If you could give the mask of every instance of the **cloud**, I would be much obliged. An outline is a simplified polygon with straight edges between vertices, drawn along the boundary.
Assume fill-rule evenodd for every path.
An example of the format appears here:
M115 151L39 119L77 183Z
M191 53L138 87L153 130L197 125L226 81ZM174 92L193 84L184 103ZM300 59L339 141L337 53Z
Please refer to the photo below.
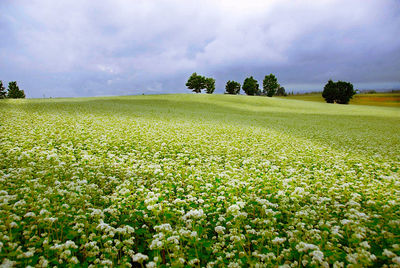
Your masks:
M234 79L241 82L248 74L260 79L266 74L276 73L281 84L288 85L294 89L308 89L321 88L328 78L347 80L366 86L371 85L400 86L400 41L397 37L400 26L400 3L396 0L347 1L341 0L326 0L316 1L306 0L242 1L153 1L101 0L97 1L3 0L0 4L0 34L6 38L0 44L0 79L20 81L29 97L54 96L79 96L187 92L184 85L188 76L194 71L217 78L217 91L222 92L226 81Z

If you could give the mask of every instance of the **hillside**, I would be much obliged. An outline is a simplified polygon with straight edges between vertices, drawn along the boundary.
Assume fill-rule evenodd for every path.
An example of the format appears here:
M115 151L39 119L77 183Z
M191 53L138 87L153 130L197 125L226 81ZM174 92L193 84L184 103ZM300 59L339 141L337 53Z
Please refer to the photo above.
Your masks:
M178 94L139 96L57 99L0 100L0 141L0 224L1 240L0 263L8 261L20 266L73 264L82 266L141 265L150 267L217 266L252 266L269 267L279 265L327 266L356 264L381 266L400 263L400 224L400 164L400 114L398 108L354 105L337 105L289 99L243 96Z

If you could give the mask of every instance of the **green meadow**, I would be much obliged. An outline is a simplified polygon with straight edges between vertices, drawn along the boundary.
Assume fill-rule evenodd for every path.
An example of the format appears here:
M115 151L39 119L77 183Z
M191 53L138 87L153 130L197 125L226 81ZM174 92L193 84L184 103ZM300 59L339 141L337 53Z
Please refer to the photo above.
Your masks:
M287 98L193 94L112 97L0 100L0 264L20 266L123 267L276 267L355 267L400 265L400 111L398 107L329 104Z

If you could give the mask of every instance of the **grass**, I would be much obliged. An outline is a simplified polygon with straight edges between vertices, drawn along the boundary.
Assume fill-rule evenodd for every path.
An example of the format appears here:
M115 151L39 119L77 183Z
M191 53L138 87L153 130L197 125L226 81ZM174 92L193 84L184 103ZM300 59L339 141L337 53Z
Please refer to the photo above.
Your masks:
M113 266L181 267L200 266L251 266L268 267L281 265L323 267L399 265L400 261L400 185L399 181L400 143L400 114L397 107L349 105L335 105L291 99L243 96L178 94L166 95L61 99L0 100L0 145L0 263L5 265L30 266Z
M400 107L400 93L375 93L373 94L357 94L350 100L350 104L359 105L381 106L394 107ZM284 98L291 99L320 102L325 102L322 97L321 93L307 93L309 94L304 94L290 95Z

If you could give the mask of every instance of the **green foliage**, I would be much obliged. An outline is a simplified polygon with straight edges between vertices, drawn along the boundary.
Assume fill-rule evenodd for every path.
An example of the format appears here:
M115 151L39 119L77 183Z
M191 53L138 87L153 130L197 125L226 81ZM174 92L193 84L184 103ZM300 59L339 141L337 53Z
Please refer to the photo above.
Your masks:
M206 86L206 79L204 76L198 75L196 74L198 73L193 73L189 78L186 84L186 86L194 92L197 93L201 93L201 90L205 88Z
M263 93L267 95L268 97L272 97L276 92L280 86L275 75L271 74L270 75L266 75L263 81Z
M334 103L335 100L337 95L335 83L331 80L329 80L327 84L324 86L324 90L323 91L322 96L326 101L328 103Z
M284 87L280 86L277 91L276 94L278 96L287 96L287 94Z
M337 83L336 81L337 95L336 102L340 104L348 104L350 100L356 93L357 92L353 89L353 85L351 83L342 81L338 81Z
M243 91L248 95L258 95L260 94L259 85L257 81L257 80L254 79L253 76L252 76L245 79L242 87Z
M212 94L214 92L215 88L215 79L213 78L205 78L205 83L206 93L208 94Z
M32 99L0 103L0 121L0 266L11 267L280 267L396 267L399 260L400 149L400 114L397 108L362 106L344 107L322 103L242 96L177 94L171 95L50 99Z
M9 82L7 98L25 98L25 94L23 90L20 90L18 86L16 81L11 81L13 82Z
M229 80L226 84L226 88L225 86L226 91L225 94L231 94L236 95L240 93L240 89L241 87L240 83L239 83L235 81L231 81Z
M196 74L198 73L193 73L189 78L186 84L187 87L193 91L193 92L200 93L202 89L206 89L206 93L208 94L212 94L214 92L215 88L215 79L211 78L207 78L203 76L199 75Z
M7 94L6 89L4 86L2 81L0 79L0 99L2 99L6 98Z
M330 79L327 84L324 87L324 89L322 93L322 97L326 100L327 103L333 103L335 102L341 104L348 104L350 100L356 93L357 92L353 89L353 85L351 83L342 81L334 82Z

